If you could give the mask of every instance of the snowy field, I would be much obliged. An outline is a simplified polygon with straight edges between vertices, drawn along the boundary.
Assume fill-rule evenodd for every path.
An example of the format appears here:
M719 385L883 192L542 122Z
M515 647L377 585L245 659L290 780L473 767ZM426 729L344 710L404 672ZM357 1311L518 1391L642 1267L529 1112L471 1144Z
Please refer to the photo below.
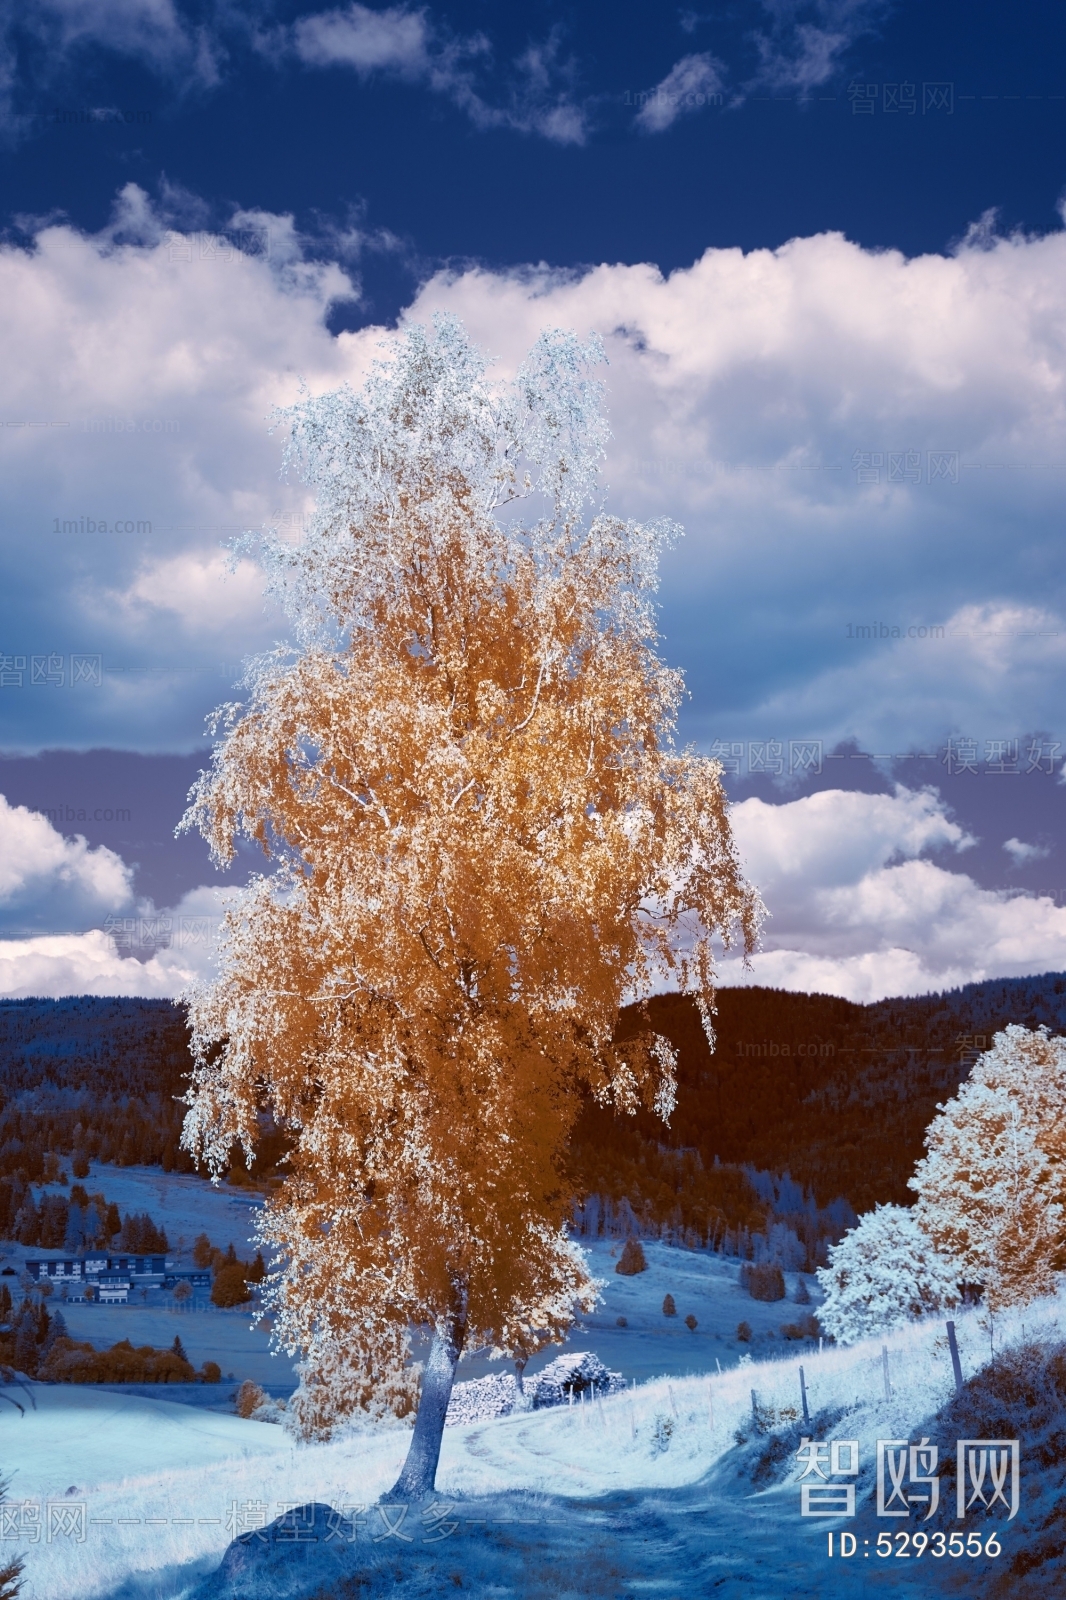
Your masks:
M746 1352L762 1354L780 1340L780 1327L815 1309L822 1296L813 1276L805 1279L813 1304L799 1307L792 1300L800 1275L787 1272L788 1299L771 1303L756 1302L738 1285L739 1261L703 1252L692 1252L644 1240L648 1271L628 1279L614 1272L622 1241L581 1239L595 1274L604 1284L602 1303L576 1327L563 1350L593 1350L608 1367L630 1380L713 1371L736 1364ZM238 1382L249 1377L280 1395L290 1391L296 1382L290 1358L271 1352L267 1331L254 1325L246 1308L223 1313L211 1308L206 1294L197 1297L197 1309L176 1313L170 1296L150 1289L146 1302L137 1294L127 1306L63 1305L63 1313L72 1335L103 1348L127 1337L135 1344L170 1345L178 1332L195 1367L211 1359ZM85 1188L100 1191L124 1213L148 1211L155 1223L165 1229L172 1247L167 1258L189 1263L192 1240L202 1231L221 1249L231 1242L242 1258L255 1254L254 1219L261 1202L255 1194L221 1185L217 1188L190 1174L165 1174L158 1168L125 1168L93 1163ZM501 1369L482 1355L474 1355L461 1362L460 1378L473 1378ZM25 1256L62 1254L7 1244L3 1264L17 1266ZM531 1375L560 1353L557 1346L529 1363ZM753 1343L737 1341L736 1330L742 1320L752 1328ZM675 1298L677 1316L664 1317L661 1306L667 1292ZM691 1331L683 1319L691 1313L698 1321ZM34 1192L63 1192L57 1184Z
M237 1382L249 1377L277 1394L290 1393L296 1382L291 1359L270 1350L268 1332L254 1324L247 1308L220 1311L210 1305L208 1292L198 1293L188 1310L176 1310L171 1295L148 1289L145 1300L137 1290L128 1305L68 1304L57 1297L51 1304L61 1306L71 1336L103 1349L127 1337L135 1345L170 1346L178 1333L193 1364L199 1368L205 1360L216 1361L225 1377L231 1373ZM192 1242L203 1231L222 1250L232 1241L239 1256L249 1260L255 1252L254 1219L263 1202L256 1194L224 1185L215 1187L192 1174L167 1174L157 1167L118 1167L94 1162L83 1186L91 1193L99 1190L125 1214L148 1212L154 1222L165 1229L171 1247L166 1259L190 1265ZM60 1256L63 1252L6 1244L0 1252L3 1265L18 1268L25 1257ZM69 1186L35 1186L35 1193L69 1193Z
M255 1214L263 1202L256 1192L221 1184L216 1187L195 1174L163 1172L160 1167L121 1167L93 1161L90 1165L90 1176L80 1181L89 1194L100 1190L108 1201L116 1203L121 1213L147 1211L155 1223L167 1231L171 1257L188 1257L194 1237L205 1231L214 1245L224 1249L231 1241L242 1258L255 1249L252 1232ZM55 1193L69 1195L70 1185L34 1185L34 1194ZM21 1254L39 1254L43 1252L17 1248Z
M751 1433L752 1396L779 1433L800 1416L802 1363L811 1417L848 1407L847 1437L858 1437L867 1486L877 1438L914 1438L954 1390L943 1322L907 1327L886 1339L891 1399L885 1398L881 1340L847 1349L786 1341L780 1328L818 1307L818 1284L806 1278L812 1305L796 1305L797 1274L786 1273L787 1300L759 1303L739 1287L737 1261L643 1241L649 1270L631 1278L615 1273L621 1240L583 1240L605 1298L572 1333L565 1350L590 1351L627 1380L627 1392L601 1401L447 1428L437 1484L452 1530L439 1551L423 1537L368 1533L368 1585L419 1597L464 1590L521 1600L714 1594L724 1600L789 1600L808 1593L849 1600L898 1592L911 1600L986 1593L975 1568L827 1564L826 1523L802 1518L792 1461L756 1487L738 1466L737 1429ZM316 1500L337 1508L364 1508L363 1531L375 1529L375 1503L395 1481L410 1435L401 1425L364 1430L327 1445L296 1447L280 1427L232 1415L233 1382L177 1392L31 1385L6 1391L23 1409L0 1403L0 1469L13 1475L4 1549L27 1554L26 1600L180 1600L216 1568L234 1533L270 1521L289 1505ZM284 1393L292 1384L291 1364L267 1351L267 1335L242 1313L174 1313L160 1294L153 1304L65 1307L72 1332L105 1346L121 1338L167 1345L179 1331L190 1355ZM248 1254L254 1197L152 1169L95 1168L89 1183L127 1210L145 1210L187 1249L198 1231ZM1061 1338L1066 1298L996 1322L997 1347L1024 1333ZM956 1317L964 1373L974 1373L989 1357L989 1335L974 1312ZM511 1369L477 1355L462 1362L460 1380ZM560 1353L557 1346L530 1363L531 1375ZM750 1343L735 1337L741 1320L753 1330ZM662 1314L667 1292L678 1314Z
M735 1365L721 1373L656 1378L602 1402L521 1415L446 1430L437 1487L455 1525L435 1587L405 1592L443 1593L444 1571L475 1578L498 1520L509 1521L508 1551L530 1542L530 1560L550 1561L573 1541L586 1553L609 1523L614 1544L612 1571L623 1586L500 1586L498 1594L658 1594L677 1597L707 1592L756 1600L790 1600L798 1594L855 1595L902 1591L918 1597L959 1592L947 1567L873 1568L826 1567L826 1524L802 1520L795 1482L774 1482L759 1492L727 1471L738 1429L750 1428L752 1388L761 1407L795 1417L800 1404L798 1364L804 1364L811 1412L847 1405L847 1437L858 1437L862 1463L872 1463L877 1438L909 1438L954 1392L942 1322L907 1327L886 1338L892 1399L885 1401L881 1342ZM11 1390L26 1408L0 1407L0 1459L16 1475L10 1498L38 1510L44 1528L50 1517L82 1531L26 1542L30 1600L91 1600L95 1597L185 1596L220 1559L233 1532L278 1515L283 1507L312 1500L367 1511L395 1480L409 1437L399 1425L365 1431L327 1445L294 1447L280 1428L157 1400L35 1385L29 1391ZM970 1311L956 1319L965 1375L987 1360L988 1336ZM1060 1337L1066 1299L1027 1308L1025 1332ZM648 1587L637 1578L649 1568L648 1518L657 1519L662 1583ZM997 1344L1019 1337L1022 1321L998 1319ZM413 1560L414 1541L396 1556Z

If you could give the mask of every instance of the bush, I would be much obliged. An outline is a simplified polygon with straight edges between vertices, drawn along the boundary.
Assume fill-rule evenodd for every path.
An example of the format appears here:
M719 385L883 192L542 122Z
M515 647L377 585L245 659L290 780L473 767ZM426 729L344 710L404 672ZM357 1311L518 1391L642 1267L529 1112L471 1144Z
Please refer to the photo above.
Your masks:
M698 1325L697 1318L690 1312L685 1318L685 1324L691 1331L695 1331Z
M243 1266L239 1263L226 1263L216 1272L211 1292L211 1301L219 1307L232 1307L246 1302L253 1297L246 1283Z
M776 1263L764 1263L756 1264L744 1263L741 1268L740 1277L741 1287L746 1288L753 1299L764 1302L778 1301L785 1298L785 1282L781 1267Z
M736 1337L738 1341L747 1343L751 1341L752 1337L752 1330L749 1324L745 1321L741 1321L737 1326Z
M162 1383L195 1381L196 1375L190 1363L173 1350L158 1350L150 1346L134 1348L128 1340L121 1341L105 1351L98 1351L88 1342L80 1343L65 1336L55 1340L39 1373L40 1377L53 1382L78 1383Z
M202 1365L200 1373L200 1381L207 1383L218 1383L221 1379L221 1370L218 1364L213 1361L207 1360Z
M616 1326L623 1328L628 1326L627 1318L624 1316L619 1316L616 1320Z
M616 1265L616 1273L624 1275L635 1275L647 1270L647 1263L643 1247L639 1240L629 1236L626 1241L621 1257Z
M814 1339L819 1337L820 1327L817 1317L811 1313L799 1318L793 1323L785 1323L780 1330L783 1337L790 1340Z
M804 1277L800 1275L794 1299L794 1303L801 1305L808 1305L812 1302L808 1286Z
M1063 1473L1066 1462L1066 1342L1025 1342L998 1350L994 1360L983 1366L933 1418L938 1435L953 1438L1019 1440L1022 1468L1022 1496L1011 1549L1007 1548L995 1579L981 1592L984 1600L1049 1600L1062 1594L1063 1555L1066 1550L1066 1522L1062 1492ZM942 1453L940 1507L933 1527L954 1528L958 1462L954 1448ZM1004 1522L1002 1502L996 1509L996 1522ZM1030 1463L1027 1485L1026 1462Z
M662 1306L663 1315L672 1317L677 1315L676 1306L673 1296L668 1292L664 1298Z
M258 1384L251 1380L244 1380L241 1385L236 1395L236 1411L238 1416L247 1419L251 1417L258 1407L266 1401L266 1394Z

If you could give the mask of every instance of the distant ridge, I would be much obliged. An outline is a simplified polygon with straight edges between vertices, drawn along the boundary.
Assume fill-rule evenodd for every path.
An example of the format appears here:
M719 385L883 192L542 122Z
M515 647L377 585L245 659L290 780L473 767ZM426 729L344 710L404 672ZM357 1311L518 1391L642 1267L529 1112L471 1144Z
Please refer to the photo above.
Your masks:
M648 1003L652 1025L672 1040L679 1055L679 1096L668 1128L646 1112L629 1119L588 1104L576 1129L572 1155L581 1181L593 1192L631 1196L692 1184L692 1168L722 1164L790 1174L825 1206L843 1195L859 1213L879 1201L909 1202L907 1184L938 1102L954 1094L981 1049L1009 1022L1066 1033L1066 973L1050 972L1036 977L989 979L937 994L859 1004L831 996L757 987L725 988L718 992L715 1052L710 1053L693 1003L675 995L656 996ZM177 1144L184 1109L178 1102L190 1064L183 1006L163 999L84 997L0 1000L0 1175L22 1169L30 1178L45 1149L69 1153L76 1139L100 1160L189 1166ZM620 1032L632 1031L638 1020L632 1009L622 1015ZM685 1162L663 1159L685 1150Z
M694 1003L675 995L657 996L648 1003L652 1024L673 1041L679 1057L679 1100L668 1129L647 1113L626 1119L589 1104L574 1139L579 1166L589 1183L605 1161L647 1163L654 1148L690 1149L709 1167L717 1160L790 1175L811 1188L823 1206L843 1194L860 1213L878 1202L908 1203L914 1197L905 1185L923 1151L923 1136L939 1102L953 1095L994 1033L1010 1023L1066 1034L1066 973L1053 972L1034 977L985 980L940 994L888 999L865 1005L829 996L752 986L718 991L714 1055L708 1048ZM623 1019L623 1031L637 1024L632 1010Z

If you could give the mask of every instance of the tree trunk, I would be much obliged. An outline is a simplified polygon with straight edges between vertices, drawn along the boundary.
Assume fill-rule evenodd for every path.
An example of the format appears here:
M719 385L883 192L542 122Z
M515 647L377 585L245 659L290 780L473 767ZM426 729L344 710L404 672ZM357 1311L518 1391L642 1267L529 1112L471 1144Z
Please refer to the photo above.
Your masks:
M452 1308L435 1330L422 1378L419 1403L412 1439L401 1474L387 1497L388 1501L409 1501L421 1499L433 1493L445 1419L452 1390L456 1366L462 1351L466 1333L466 1292L464 1288L457 1292Z

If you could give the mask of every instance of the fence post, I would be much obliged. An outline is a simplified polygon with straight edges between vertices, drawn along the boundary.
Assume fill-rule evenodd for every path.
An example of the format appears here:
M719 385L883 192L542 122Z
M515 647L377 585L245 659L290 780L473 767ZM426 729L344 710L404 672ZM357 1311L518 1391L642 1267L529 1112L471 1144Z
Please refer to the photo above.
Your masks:
M806 1386L805 1381L804 1368L800 1364L799 1371L803 1419L806 1425L810 1426L810 1419Z
M886 1345L882 1345L882 1361L884 1392L886 1401L891 1401L892 1397L892 1391L889 1374L888 1350Z
M947 1320L946 1325L949 1348L951 1356L956 1392L961 1392L963 1385L963 1380L955 1329L954 1320Z

